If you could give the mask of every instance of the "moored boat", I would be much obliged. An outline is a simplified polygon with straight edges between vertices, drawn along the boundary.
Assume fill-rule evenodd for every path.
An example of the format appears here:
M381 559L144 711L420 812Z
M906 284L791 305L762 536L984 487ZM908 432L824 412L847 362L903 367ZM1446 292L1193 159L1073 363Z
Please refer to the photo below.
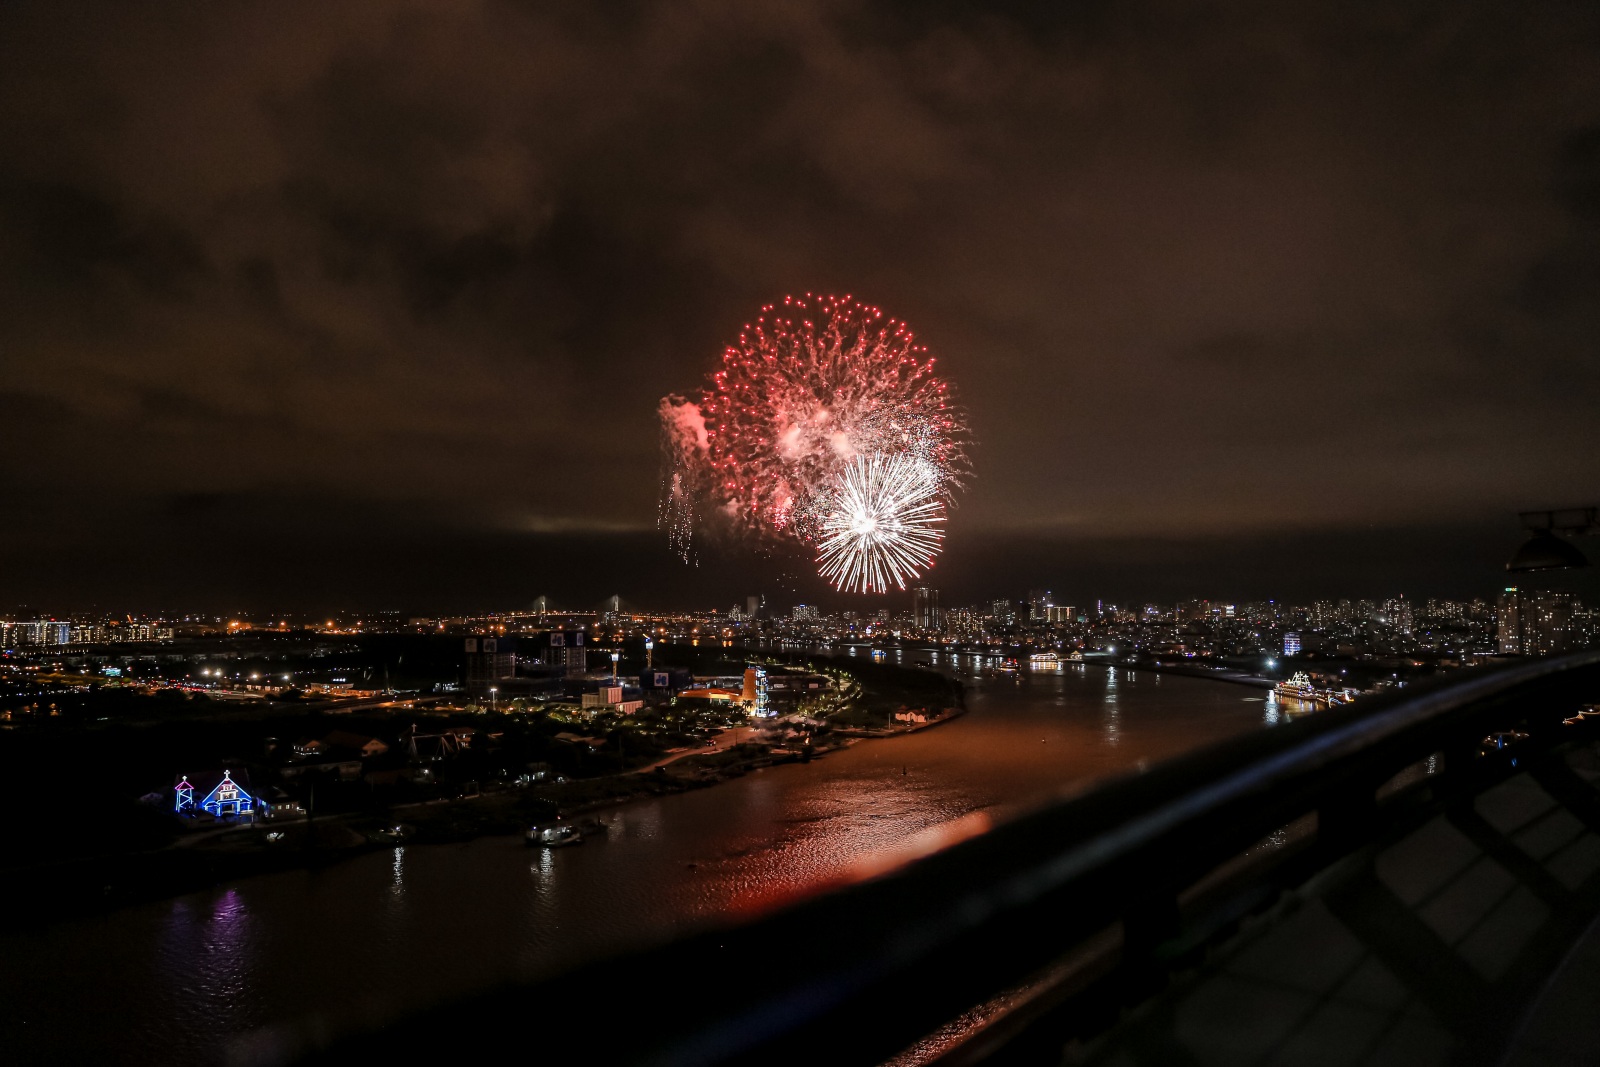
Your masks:
M582 832L571 824L562 823L546 827L533 826L525 832L525 843L532 847L559 847L580 844L584 841Z
M1302 701L1308 703L1314 703L1317 695L1308 675L1302 671L1297 672L1288 679L1277 684L1274 688L1279 700L1286 699Z

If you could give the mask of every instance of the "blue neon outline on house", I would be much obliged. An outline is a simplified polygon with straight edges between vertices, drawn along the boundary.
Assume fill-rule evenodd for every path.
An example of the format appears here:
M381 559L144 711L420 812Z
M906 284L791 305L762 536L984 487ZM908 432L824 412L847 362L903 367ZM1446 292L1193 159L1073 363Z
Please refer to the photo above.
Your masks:
M218 817L233 815L251 815L253 810L254 799L231 779L231 771L225 770L221 781L199 805L203 809Z

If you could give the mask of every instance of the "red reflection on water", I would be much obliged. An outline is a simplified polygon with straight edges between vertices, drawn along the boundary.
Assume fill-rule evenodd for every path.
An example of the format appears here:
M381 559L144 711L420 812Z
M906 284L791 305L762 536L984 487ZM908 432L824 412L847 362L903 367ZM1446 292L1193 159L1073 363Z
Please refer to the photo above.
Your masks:
M986 832L993 826L993 820L987 811L974 811L962 817L922 830L890 849L865 856L858 860L842 883L857 882L881 875L948 847Z

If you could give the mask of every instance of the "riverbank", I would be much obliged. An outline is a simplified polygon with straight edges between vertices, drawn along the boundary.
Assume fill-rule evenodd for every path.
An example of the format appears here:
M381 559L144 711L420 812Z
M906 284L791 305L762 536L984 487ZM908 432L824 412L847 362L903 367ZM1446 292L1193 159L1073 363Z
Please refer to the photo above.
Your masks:
M808 764L749 772L741 778L596 813L610 829L584 846L552 851L524 847L520 837L488 836L457 846L374 850L314 871L224 881L213 889L0 935L9 978L0 982L14 1026L0 1046L22 1061L106 1059L139 1064L244 1062L297 1033L347 1033L370 1024L373 1008L400 1015L467 996L492 983L559 971L636 944L657 943L700 924L739 920L863 875L868 864L982 825L1026 810L1042 798L1264 726L1261 704L1244 701L1250 689L1145 674L1109 687L1102 671L1065 672L1022 679L968 678L968 714L889 742L859 741ZM80 1023L87 1003L102 1020L91 1034ZM63 1052L63 1042L80 1033L84 1040Z
M1241 671L1198 667L1186 665L1103 660L1105 661L1085 661L1094 665L1133 671L1146 671L1232 683L1263 689L1271 689L1277 684L1275 680Z
M572 818L637 801L711 787L766 768L814 760L859 741L915 733L959 717L965 708L947 708L939 716L886 728L836 727L811 744L787 745L750 741L713 752L688 752L663 765L616 775L570 780L455 799L397 805L382 812L335 815L312 820L274 821L182 837L164 848L107 856L80 857L9 870L0 890L0 926L23 926L170 897L253 876L299 870L317 871L370 852L394 848L397 843L430 844L461 843L485 836L521 834L532 824Z

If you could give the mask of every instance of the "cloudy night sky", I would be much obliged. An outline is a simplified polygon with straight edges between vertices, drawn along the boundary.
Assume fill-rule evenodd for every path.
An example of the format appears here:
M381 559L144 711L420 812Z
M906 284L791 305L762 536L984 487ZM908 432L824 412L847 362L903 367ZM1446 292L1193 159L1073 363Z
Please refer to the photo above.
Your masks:
M542 593L576 607L616 592L640 606L712 606L761 590L780 603L818 595L814 580L782 585L780 561L718 549L685 568L657 530L660 396L693 391L760 304L805 291L852 293L911 323L969 409L976 467L934 577L948 603L1050 586L1063 599L1494 593L1518 541L1518 509L1592 504L1600 494L1600 9L1591 3L1190 4L428 2L7 4L0 14L0 480L0 601L48 610L512 609Z

